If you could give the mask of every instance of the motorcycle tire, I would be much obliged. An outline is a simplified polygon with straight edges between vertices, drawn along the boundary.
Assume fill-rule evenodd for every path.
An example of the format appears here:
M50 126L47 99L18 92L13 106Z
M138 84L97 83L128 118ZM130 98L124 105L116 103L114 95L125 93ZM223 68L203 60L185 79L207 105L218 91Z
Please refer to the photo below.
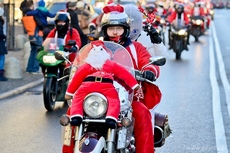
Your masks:
M181 52L176 52L176 60L182 59L181 58Z
M199 36L195 36L195 42L199 42Z
M57 79L53 77L48 77L50 78L45 78L43 88L43 96L44 104L45 108L49 111L53 111L55 106L56 98L56 90L57 84L56 86L57 80Z

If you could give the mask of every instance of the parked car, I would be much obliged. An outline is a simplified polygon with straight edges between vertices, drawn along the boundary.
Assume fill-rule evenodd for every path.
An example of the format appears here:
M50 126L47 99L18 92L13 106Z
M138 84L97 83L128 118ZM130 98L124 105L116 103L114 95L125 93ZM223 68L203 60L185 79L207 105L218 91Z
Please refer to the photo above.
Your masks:
M47 8L50 12L51 13L56 13L61 10L66 10L66 4L67 2L63 0L64 1L54 1L48 4L47 7ZM91 22L95 17L99 16L98 15L94 8L91 4L89 4L90 10L90 11L92 15L90 19ZM54 18L49 18L47 19L48 23L48 27L49 29L53 29L55 25L54 22Z

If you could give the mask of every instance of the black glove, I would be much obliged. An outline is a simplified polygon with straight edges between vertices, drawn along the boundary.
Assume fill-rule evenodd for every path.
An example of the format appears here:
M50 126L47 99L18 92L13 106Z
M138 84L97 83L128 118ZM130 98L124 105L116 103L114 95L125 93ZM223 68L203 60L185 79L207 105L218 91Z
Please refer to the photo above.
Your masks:
M170 26L170 22L168 21L166 21L166 26Z
M78 50L76 46L72 46L69 50L71 52L76 53Z
M160 44L162 41L162 39L160 38L158 33L154 27L150 25L145 25L143 29L145 29L143 30L147 32L147 37L149 34L152 43Z
M156 77L154 73L148 70L146 71L144 71L143 76L144 78L150 81L156 81Z
M192 25L190 22L187 26L188 29L190 29Z
M80 126L80 125L82 122L82 118L80 117L74 117L72 118L71 119L70 124L73 126Z
M94 25L90 25L92 26L89 26L89 33L91 34L95 33L96 27Z
M108 128L115 129L116 128L116 124L117 124L115 120L113 119L107 118L106 121L107 122L105 122L108 127Z

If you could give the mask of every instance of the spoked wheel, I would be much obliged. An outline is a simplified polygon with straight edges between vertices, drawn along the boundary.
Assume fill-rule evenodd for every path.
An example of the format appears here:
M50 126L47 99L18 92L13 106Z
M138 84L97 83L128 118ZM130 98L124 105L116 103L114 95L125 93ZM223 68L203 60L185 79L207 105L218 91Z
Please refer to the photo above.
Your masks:
M56 96L57 92L56 94L56 87L57 79L53 77L49 78L45 78L44 82L43 91L43 96L44 104L45 108L49 111L53 111L55 106Z

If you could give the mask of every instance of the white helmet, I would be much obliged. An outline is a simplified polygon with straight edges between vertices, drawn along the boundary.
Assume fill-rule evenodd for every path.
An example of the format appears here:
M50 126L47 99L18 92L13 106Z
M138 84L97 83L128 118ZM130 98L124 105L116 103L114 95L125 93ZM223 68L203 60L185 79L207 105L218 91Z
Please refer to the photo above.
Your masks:
M132 41L138 40L136 39L139 37L142 30L143 15L142 14L139 10L137 6L132 4L127 4L122 6L124 7L126 13L128 16L130 20L130 37Z

